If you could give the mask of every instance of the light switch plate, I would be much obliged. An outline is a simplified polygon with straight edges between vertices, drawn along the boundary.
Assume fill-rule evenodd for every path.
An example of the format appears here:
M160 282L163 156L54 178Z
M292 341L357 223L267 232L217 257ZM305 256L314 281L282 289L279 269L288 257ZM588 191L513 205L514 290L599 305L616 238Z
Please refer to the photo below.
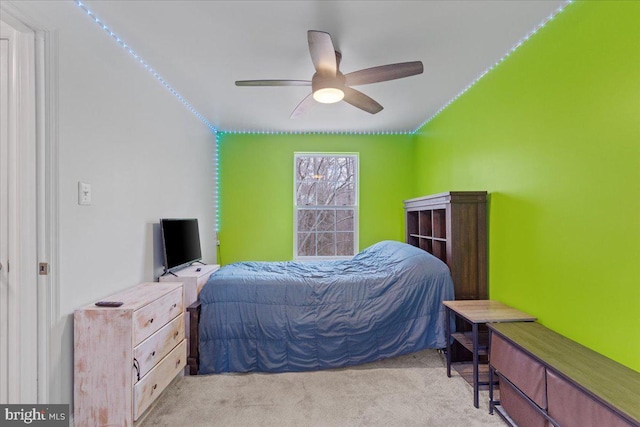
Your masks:
M91 185L87 183L79 182L78 183L78 204L81 205L91 205Z

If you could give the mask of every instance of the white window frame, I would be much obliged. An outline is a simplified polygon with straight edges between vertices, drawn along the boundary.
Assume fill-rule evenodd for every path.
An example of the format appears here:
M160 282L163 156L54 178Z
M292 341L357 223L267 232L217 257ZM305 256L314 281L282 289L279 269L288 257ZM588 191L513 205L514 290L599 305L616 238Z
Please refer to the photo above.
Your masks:
M293 201L294 217L293 250L293 259L303 261L314 261L344 259L349 259L359 252L359 191L359 153L355 152L295 152L293 162ZM298 256L298 211L301 209L309 209L308 205L300 206L297 205L297 159L300 157L353 157L355 160L355 169L354 173L355 181L355 204L342 206L330 205L317 205L319 209L334 209L339 210L339 208L354 210L354 240L353 255L343 256Z

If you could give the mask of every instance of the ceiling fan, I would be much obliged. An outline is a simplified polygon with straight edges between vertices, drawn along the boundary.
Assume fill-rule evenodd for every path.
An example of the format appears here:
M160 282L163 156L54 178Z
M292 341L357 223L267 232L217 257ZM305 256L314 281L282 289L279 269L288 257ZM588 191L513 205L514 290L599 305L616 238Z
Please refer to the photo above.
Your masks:
M297 118L301 116L312 106L314 101L322 103L334 103L342 100L373 115L384 109L379 103L363 93L350 87L354 86L387 81L416 75L423 73L423 65L421 61L406 62L379 66L343 74L340 70L341 53L335 50L330 34L322 31L308 30L308 41L311 58L316 71L311 80L241 80L235 82L236 86L311 86L312 92L300 102L291 114L291 118Z

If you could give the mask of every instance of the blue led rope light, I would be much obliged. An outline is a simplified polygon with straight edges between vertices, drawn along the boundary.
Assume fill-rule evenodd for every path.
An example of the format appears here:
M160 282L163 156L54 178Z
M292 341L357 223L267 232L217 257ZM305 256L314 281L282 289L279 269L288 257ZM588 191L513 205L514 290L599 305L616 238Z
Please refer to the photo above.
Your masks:
M506 59L518 48L533 35L566 8L574 0L566 0L566 2L539 24L528 34L517 43L497 62L482 73L455 96L415 129L411 131L283 131L261 130L225 130L220 132L232 134L258 134L263 135L267 134L278 135L401 135L414 134L420 129L434 118L479 81L483 77ZM134 59L142 65L168 90L216 135L216 141L218 141L217 128L205 118L181 95L174 89L141 57L89 9L85 4L78 0L73 1L122 47L135 58Z
M128 45L88 8L85 4L78 0L73 1L97 24L139 63L148 71L172 94L190 111L212 131L214 134L217 130L214 125L205 118L179 93L167 83L165 79Z
M215 158L215 192L216 212L215 229L217 235L220 229L220 171L220 140L222 135L221 132L215 132L216 137Z
M410 135L416 132L414 131L303 131L288 131L266 130L219 130L218 133L229 134L238 134L261 135Z
M78 0L73 1L97 24L150 73L191 112L214 133L216 140L215 163L215 176L216 182L215 187L216 219L215 230L218 234L220 227L220 210L219 206L220 182L219 143L223 134L279 135L411 135L417 132L462 95L490 71L501 63L534 34L566 8L574 0L568 0L515 45L496 63L487 69L435 113L412 131L285 131L263 130L217 130L215 126L205 118L179 93L172 87L140 56L90 10L85 4Z
M468 90L473 86L489 72L508 58L512 53L561 12L570 4L574 1L572 0L566 0L565 3L556 10L524 37L520 40L497 62L482 73L454 97L443 106L414 130L409 133L414 134L433 119Z
M219 232L220 213L219 206L219 171L218 148L219 138L216 127L197 111L185 98L166 82L166 80L160 76L158 72L154 69L139 55L115 33L82 2L77 0L73 0L83 11L124 49L139 63L148 71L173 95L192 113L212 131L216 139L215 179L216 185L214 198L216 206L216 217L215 232Z

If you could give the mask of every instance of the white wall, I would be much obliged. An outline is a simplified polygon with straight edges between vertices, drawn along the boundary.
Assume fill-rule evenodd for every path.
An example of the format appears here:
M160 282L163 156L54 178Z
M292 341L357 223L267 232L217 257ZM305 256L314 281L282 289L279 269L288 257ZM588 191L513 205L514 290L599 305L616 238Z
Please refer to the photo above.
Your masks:
M72 2L15 2L27 14L57 31L59 83L58 92L59 138L59 229L60 337L52 336L52 340L61 340L61 354L53 354L50 403L71 403L73 392L73 313L74 309L144 281L154 281L161 272L161 244L157 225L160 217L195 217L199 219L204 260L215 263L215 138L212 132L188 110L123 49L94 23ZM92 206L80 206L77 202L78 180L92 185Z

